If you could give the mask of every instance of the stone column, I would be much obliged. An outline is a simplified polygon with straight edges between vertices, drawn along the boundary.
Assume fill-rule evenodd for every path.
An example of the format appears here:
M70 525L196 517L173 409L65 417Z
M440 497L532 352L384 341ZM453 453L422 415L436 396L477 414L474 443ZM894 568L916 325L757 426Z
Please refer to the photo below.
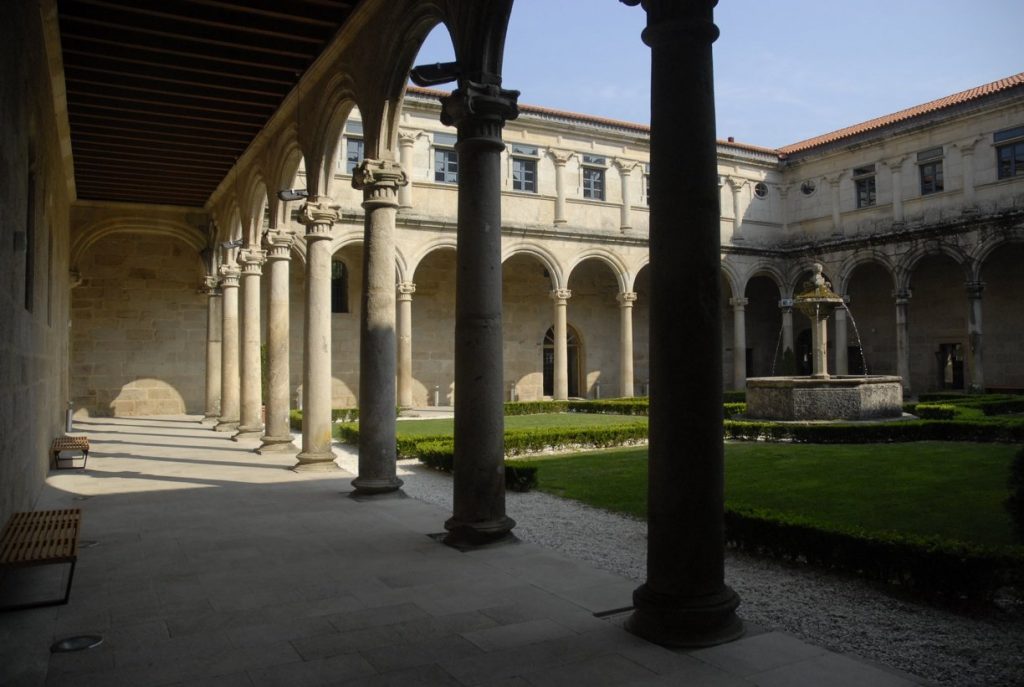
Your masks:
M420 131L410 131L400 130L398 138L401 168L408 173L414 166L413 156L415 143L418 137L424 134ZM411 178L408 183L399 187L398 192L398 205L402 208L407 208L412 207L413 201Z
M651 120L651 159L658 176L658 187L672 192L653 194L650 213L650 360L651 370L649 444L647 579L633 594L635 610L626 628L656 643L677 646L707 646L735 639L744 631L735 611L740 599L724 582L723 454L720 224L711 44L719 34L711 16L715 1L645 2L648 23L642 38L652 48ZM679 232L679 208L686 208L689 231Z
M505 512L503 419L504 401L502 319L501 210L501 180L500 155L505 146L500 135L505 121L518 116L517 93L494 85L462 80L452 95L442 98L442 123L458 127L459 183L456 273L454 470L453 515L445 522L447 544L459 547L482 545L506 537L516 524Z
M206 364L205 413L203 421L215 423L220 415L221 399L222 343L222 298L218 277L205 277L203 289L208 296Z
M291 232L276 230L267 233L269 272L269 295L267 333L267 349L268 381L266 415L266 428L258 453L277 452L293 452L297 450L292 441L289 418L290 402L290 318L290 259L295 237Z
M745 307L749 302L747 298L731 298L729 302L733 309L733 382L735 390L744 390L746 386L746 347L745 324Z
M265 260L265 252L257 249L247 249L240 254L243 263L242 274L242 290L243 306L242 310L240 358L241 364L241 403L240 422L237 433L232 438L236 440L259 438L263 432L263 423L261 417L262 395L262 377L260 347L261 342L260 321L260 284L263 264Z
M911 295L910 289L899 289L894 293L896 308L896 359L897 375L901 377L905 397L910 396L910 350L908 316L908 308Z
M835 332L835 364L834 373L838 375L849 375L848 351L847 309L844 307L839 307L833 312ZM844 297L844 303L849 298Z
M331 403L332 399L331 342L331 230L338 217L337 211L330 206L330 199L322 197L309 197L301 210L300 220L306 227L307 259L306 263L303 380L303 427L302 450L297 456L296 471L321 471L338 469L331 447L332 439Z
M363 191L364 229L362 304L360 324L360 376L359 385L360 429L358 475L352 482L357 494L366 495L386 493L399 489L402 484L396 473L396 399L395 382L396 376L395 229L398 204L398 189L408 183L406 174L398 163L388 160L365 159L353 170L352 186Z
M620 230L625 233L632 228L631 217L632 196L631 191L631 176L633 169L637 167L639 163L633 160L617 159L613 162L620 172L622 202L620 210Z
M568 400L568 363L567 340L567 301L572 295L570 290L562 289L557 289L550 292L550 296L554 302L554 347L553 396L554 400Z
M234 264L221 265L222 307L221 410L220 419L214 430L221 432L236 431L239 425L240 403L238 300L239 270Z
M555 175L556 193L554 219L553 223L557 225L566 223L566 197L564 173L565 167L567 163L575 154L569 151L551 149L549 153L555 164Z
M902 178L902 166L906 157L902 156L890 160L886 162L891 172L893 223L901 225L904 223L903 195Z
M742 234L742 220L740 208L741 203L740 198L741 191L746 184L746 180L734 177L726 177L732 196L733 229L732 236L732 241L743 241L745 237Z
M833 224L832 233L835 236L842 236L843 230L840 209L840 185L842 174L837 174L830 176L826 176L825 181L829 184L831 195L831 208Z
M617 296L620 307L620 397L634 397L633 336L632 316L633 310L633 305L638 295L634 292L621 292Z
M973 281L966 284L968 303L968 349L970 364L970 371L969 390L974 393L984 393L985 386L983 370L983 343L982 320L982 294L985 284L979 281Z
M407 409L413 407L412 370L412 295L415 291L415 284L411 282L398 283L398 320L397 324L398 342L398 408Z
M793 354L795 364L795 352L793 330L793 318L792 313L794 304L792 299L781 299L778 304L781 311L782 327L782 353L784 354L787 349ZM794 370L786 374L795 374Z

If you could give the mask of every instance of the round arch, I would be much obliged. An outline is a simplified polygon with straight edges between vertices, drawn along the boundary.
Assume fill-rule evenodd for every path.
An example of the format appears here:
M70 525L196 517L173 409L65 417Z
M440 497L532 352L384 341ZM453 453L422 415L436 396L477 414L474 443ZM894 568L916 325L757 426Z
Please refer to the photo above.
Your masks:
M567 288L568 279L563 276L562 269L558 261L548 249L538 244L525 242L520 242L503 248L501 259L502 265L515 255L527 255L537 259L548 272L550 276L552 289L560 289Z
M879 265L885 270L892 280L893 289L897 287L896 271L889 257L880 252L872 250L868 252L857 252L842 263L834 289L837 293L845 295L848 291L851 278L856 269L864 265L873 264Z
M71 247L69 264L74 268L78 263L83 254L97 242L112 234L126 233L140 235L154 235L174 238L182 241L195 251L201 267L205 273L206 267L203 263L202 254L207 249L209 241L207 236L197 228L182 221L144 216L127 216L102 220L84 227L81 231Z
M606 264L612 271L618 284L619 292L625 292L629 283L628 272L623 260L610 251L599 248L590 248L578 254L569 265L565 275L565 281L567 285L575 268L585 261L595 259Z

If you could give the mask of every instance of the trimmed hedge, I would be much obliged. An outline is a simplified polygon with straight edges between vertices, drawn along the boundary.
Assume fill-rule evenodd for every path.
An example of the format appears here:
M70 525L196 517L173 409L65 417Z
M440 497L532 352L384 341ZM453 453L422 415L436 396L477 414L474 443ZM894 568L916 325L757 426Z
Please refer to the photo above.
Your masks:
M569 401L569 412L600 414L612 414L646 416L649 409L649 399L645 397L613 399L588 401Z
M783 423L764 421L743 421L726 419L723 424L726 439L753 441L759 440L816 443L869 443L927 441L959 441L1012 443L1024 441L1024 420L1012 417L981 421L959 420L916 420L867 424L851 423L817 424Z
M953 419L957 412L956 406L949 404L927 403L918 403L914 414L923 419L942 420Z
M723 403L723 415L725 419L730 419L738 415L744 415L748 404L736 402L734 403Z
M334 408L331 412L332 422L357 422L359 418L359 408ZM294 431L302 431L303 410L293 409L289 411L289 418L290 428Z
M898 534L839 530L811 519L784 515L767 510L733 506L725 508L726 543L755 553L804 561L810 564L853 572L874 580L899 584L915 591L987 600L1002 586L1024 582L1024 551L1018 547L982 547L951 541Z
M546 401L505 402L504 407L504 415L511 416L552 413L561 413L568 412L569 408L569 401Z
M986 416L990 416L1017 413L1024 413L1024 398L1014 398L1016 399L996 400L982 402L977 405Z
M738 403L746 401L745 394L745 390L733 391L727 390L723 392L723 403Z
M1017 541L1024 545L1024 447L1016 455L1011 464L1008 485L1011 494L1006 501L1005 505L1010 515Z
M441 440L421 441L416 444L415 450L419 460L430 467L447 472L452 470L454 463L454 443L450 440ZM537 468L533 467L509 465L505 464L505 483L506 489L525 493L537 485Z

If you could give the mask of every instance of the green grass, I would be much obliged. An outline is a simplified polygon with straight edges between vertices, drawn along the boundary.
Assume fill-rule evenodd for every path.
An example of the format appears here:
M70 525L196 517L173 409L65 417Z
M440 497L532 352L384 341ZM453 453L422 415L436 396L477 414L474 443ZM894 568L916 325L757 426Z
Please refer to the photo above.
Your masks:
M563 413L505 416L505 429L545 429L570 427L574 428L629 424L640 422L647 423L647 418L642 416ZM454 419L412 420L402 420L396 423L396 433L398 437L411 437L451 435L454 429Z
M996 545L1013 544L1009 517L1002 504L1008 495L1007 480L1015 445L951 442L851 445L772 444L758 443L726 443L726 506L762 508L786 514L810 517L842 529L858 528L946 538L975 544ZM610 510L645 518L647 503L646 484L647 448L609 450L515 461L538 467L539 489Z

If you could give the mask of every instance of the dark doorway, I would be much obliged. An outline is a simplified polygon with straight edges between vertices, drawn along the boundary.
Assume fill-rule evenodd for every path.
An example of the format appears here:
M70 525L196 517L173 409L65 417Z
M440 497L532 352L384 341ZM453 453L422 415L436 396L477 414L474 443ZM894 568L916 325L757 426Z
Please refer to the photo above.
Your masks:
M938 378L938 389L954 389L959 390L964 388L964 363L962 346L958 343L945 343L939 345L939 349L936 353Z
M812 337L810 329L804 329L798 335L795 342L795 364L797 375L807 376L811 375L813 366L812 353Z

